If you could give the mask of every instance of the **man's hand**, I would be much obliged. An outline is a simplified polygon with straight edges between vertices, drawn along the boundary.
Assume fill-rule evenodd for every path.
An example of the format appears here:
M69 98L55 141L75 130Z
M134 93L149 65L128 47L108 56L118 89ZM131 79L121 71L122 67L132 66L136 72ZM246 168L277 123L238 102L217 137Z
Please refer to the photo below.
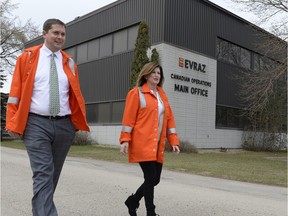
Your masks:
M180 152L179 146L173 146L172 145L173 151L175 154L179 154Z
M120 151L121 153L126 155L128 153L128 149L129 145L128 142L123 142L120 147Z
M15 138L19 138L20 136L21 135L13 131L9 130L7 130L7 134L8 133L10 137Z

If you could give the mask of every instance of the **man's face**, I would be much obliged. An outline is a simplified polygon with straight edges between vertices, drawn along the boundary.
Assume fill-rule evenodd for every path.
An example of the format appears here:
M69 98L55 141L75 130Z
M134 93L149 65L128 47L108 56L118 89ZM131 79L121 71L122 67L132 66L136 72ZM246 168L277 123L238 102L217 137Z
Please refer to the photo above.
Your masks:
M43 31L43 35L45 42L44 42L47 47L48 48L53 52L59 51L64 45L66 37L66 30L64 26L57 24L53 24L51 29L47 32Z

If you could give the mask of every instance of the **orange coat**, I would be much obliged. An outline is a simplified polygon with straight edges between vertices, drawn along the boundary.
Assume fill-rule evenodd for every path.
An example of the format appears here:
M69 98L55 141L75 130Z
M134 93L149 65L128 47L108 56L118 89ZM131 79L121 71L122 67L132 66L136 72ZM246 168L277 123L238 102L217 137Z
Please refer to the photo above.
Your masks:
M180 145L177 134L174 117L166 95L162 88L157 86L157 90L164 104L164 114L162 128L160 136L160 140L158 140L158 102L156 96L151 93L146 82L142 87L142 92L145 98L145 107L141 107L139 89L137 88L132 89L127 95L122 125L122 129L120 137L120 143L127 142L129 143L129 147L128 152L129 162L156 161L163 164L164 158L165 142L167 136L170 146Z
M6 119L6 129L16 132L22 135L25 129L28 117L33 90L35 76L39 57L40 49L43 44L26 49L19 57L18 57L15 68L11 85L11 88L7 104ZM69 55L61 50L63 58L63 68L68 79L70 86L69 97L69 101L71 112L71 119L77 130L81 130L90 131L86 120L86 115L85 104L84 99L80 90L78 71L77 66Z

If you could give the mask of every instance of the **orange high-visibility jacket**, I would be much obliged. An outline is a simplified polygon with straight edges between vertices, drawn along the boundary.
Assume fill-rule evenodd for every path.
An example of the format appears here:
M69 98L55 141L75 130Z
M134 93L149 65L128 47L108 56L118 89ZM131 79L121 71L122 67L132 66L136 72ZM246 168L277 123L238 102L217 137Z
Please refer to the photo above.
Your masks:
M35 76L39 57L40 49L43 44L26 49L19 57L18 57L15 68L11 85L11 88L7 104L6 119L6 129L16 132L22 135L25 129L28 117L33 90ZM76 65L69 54L66 53L61 50L63 58L63 68L68 79L70 85L69 98L69 102L71 111L71 115L70 117L77 130L81 130L90 131L86 120L86 116L85 103L80 88L78 73L78 70Z
M146 82L141 88L134 88L130 90L127 96L122 124L122 129L120 137L120 143L127 142L129 143L128 153L129 161L130 162L156 161L163 164L166 136L171 147L179 144L173 112L168 102L168 99L164 91L161 87L157 86L157 90L164 104L164 114L161 133L160 136L160 140L158 140L158 102L157 98L150 90Z

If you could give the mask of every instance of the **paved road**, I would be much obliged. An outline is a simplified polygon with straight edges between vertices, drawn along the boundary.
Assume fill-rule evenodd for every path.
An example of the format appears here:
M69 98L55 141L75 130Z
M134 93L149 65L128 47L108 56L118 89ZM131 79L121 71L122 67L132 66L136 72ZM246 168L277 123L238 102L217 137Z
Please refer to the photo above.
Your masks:
M286 188L252 184L174 172L163 170L162 180L155 190L155 195L157 211L161 216L287 216L287 192ZM142 174L138 165L121 164L85 159L73 158L69 157L65 164L55 196L55 202L60 216L128 216L127 210L123 203L127 196L136 189L136 187L142 183ZM32 184L30 167L26 151L1 147L1 216L27 216L31 215L31 207L30 202L32 194ZM142 199L138 213L139 216L145 216L144 202Z

